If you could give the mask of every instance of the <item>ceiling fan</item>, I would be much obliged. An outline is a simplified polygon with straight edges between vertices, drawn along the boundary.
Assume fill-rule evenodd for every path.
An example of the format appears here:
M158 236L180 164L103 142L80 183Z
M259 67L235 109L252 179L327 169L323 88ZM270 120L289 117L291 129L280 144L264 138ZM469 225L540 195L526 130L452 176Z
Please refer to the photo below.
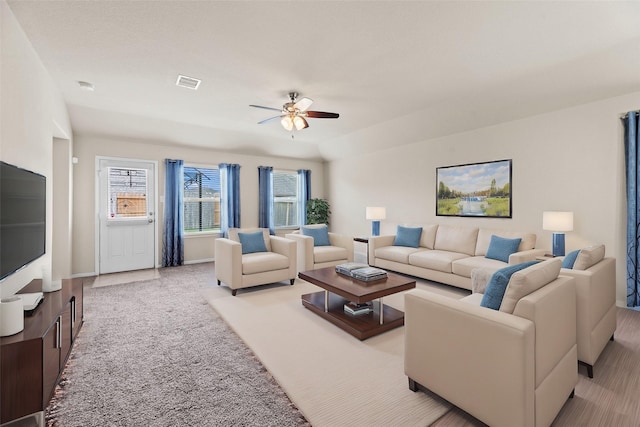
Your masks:
M284 104L281 109L256 105L249 105L253 107L281 112L279 115L262 120L258 124L266 123L280 118L282 126L288 131L292 131L295 126L295 130L301 130L310 126L305 118L338 118L339 114L335 113L316 111L309 111L307 110L314 101L309 98L304 97L298 100L298 92L289 92L290 101Z

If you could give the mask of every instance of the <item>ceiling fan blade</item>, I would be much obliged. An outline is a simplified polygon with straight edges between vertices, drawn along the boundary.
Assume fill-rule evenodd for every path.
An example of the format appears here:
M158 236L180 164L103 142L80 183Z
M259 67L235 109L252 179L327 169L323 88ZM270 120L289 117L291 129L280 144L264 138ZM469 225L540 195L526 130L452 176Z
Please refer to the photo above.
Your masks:
M293 107L296 108L302 112L303 112L309 108L313 102L313 100L309 98L304 97L296 102Z
M267 107L258 105L248 105L251 107L259 108L264 109L276 111L281 112L282 110L278 108Z
M265 119L259 122L258 123L258 124L262 124L278 119L286 115L278 115L280 116L276 116Z
M308 117L313 118L338 118L340 114L336 113L327 112L315 111L308 111L304 114Z

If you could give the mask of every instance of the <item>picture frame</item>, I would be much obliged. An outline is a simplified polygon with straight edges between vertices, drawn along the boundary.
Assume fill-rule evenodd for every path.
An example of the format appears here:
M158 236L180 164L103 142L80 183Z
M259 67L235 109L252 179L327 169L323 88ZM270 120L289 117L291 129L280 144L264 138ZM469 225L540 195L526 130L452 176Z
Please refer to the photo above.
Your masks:
M436 167L436 216L500 218L512 218L512 159L440 167Z

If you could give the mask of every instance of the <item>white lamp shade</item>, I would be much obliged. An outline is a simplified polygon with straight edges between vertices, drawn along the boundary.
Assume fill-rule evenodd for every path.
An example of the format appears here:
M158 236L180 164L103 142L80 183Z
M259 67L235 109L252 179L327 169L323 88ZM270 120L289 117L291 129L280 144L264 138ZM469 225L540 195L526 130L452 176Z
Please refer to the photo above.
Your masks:
M386 218L386 208L384 207L366 207L366 219L371 220L381 220Z
M543 212L543 229L550 231L558 232L573 231L573 212L545 211L547 212Z

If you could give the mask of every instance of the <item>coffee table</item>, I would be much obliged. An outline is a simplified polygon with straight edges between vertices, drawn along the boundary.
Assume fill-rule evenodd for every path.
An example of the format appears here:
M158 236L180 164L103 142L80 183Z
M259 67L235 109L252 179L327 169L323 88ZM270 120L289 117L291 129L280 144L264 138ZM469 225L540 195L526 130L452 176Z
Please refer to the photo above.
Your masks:
M301 297L303 306L359 339L363 340L400 326L404 325L404 312L383 304L383 297L399 292L415 288L417 282L402 276L388 272L386 279L370 282L364 282L336 272L334 267L328 267L299 273L299 278L323 288L323 291L305 294ZM349 302L362 303L373 301L374 311L366 314L354 315L349 314L344 311L344 304Z

